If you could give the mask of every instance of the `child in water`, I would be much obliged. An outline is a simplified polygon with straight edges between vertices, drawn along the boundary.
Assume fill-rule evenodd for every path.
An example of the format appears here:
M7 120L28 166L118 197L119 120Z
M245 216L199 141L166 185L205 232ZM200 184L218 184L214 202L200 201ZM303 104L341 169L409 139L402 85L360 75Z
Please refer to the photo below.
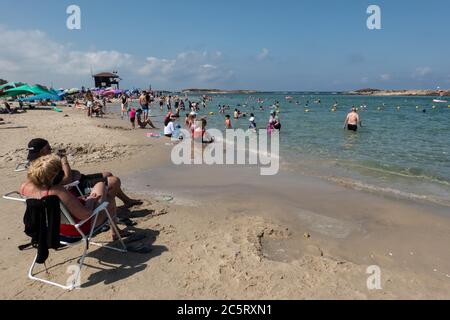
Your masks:
M225 122L225 126L227 130L230 129L231 131L232 127L231 118L229 114L228 116L227 114Z

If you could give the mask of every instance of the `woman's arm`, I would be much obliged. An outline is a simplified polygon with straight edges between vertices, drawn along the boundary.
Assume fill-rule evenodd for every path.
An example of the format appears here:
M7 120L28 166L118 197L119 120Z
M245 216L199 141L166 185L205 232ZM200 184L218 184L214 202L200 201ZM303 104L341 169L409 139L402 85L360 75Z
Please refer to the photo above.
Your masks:
M62 166L64 173L64 177L61 183L62 185L66 185L72 183L73 181L73 174L71 168L69 164L66 156L63 156L61 159Z
M75 218L79 220L84 220L88 218L92 215L93 209L95 207L89 208L89 209L82 205L78 199L67 191L64 187L58 186L51 189L50 193L59 197L59 198L69 211L71 215Z

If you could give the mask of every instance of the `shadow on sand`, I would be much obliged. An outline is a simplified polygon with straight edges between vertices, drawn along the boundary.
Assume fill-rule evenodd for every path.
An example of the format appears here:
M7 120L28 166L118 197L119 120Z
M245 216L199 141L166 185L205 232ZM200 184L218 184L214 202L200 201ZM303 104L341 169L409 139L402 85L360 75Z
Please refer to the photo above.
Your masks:
M143 230L131 227L126 230L140 234L144 234L145 238L138 243L151 247L151 252L147 253L134 253L132 252L122 253L101 248L92 252L87 255L88 258L93 258L99 261L100 266L92 266L85 262L85 266L89 268L99 270L89 276L89 279L82 285L82 289L102 283L108 285L125 279L131 277L137 273L144 271L147 267L147 263L152 259L157 257L168 251L168 248L164 246L155 246L153 245L159 235L159 231Z
M102 248L89 253L87 257L97 259L100 266L92 266L85 263L86 267L98 270L90 275L88 281L82 285L82 289L102 283L108 285L123 280L143 271L147 268L147 264L150 260L159 256L168 251L168 248L164 246L157 246L153 245L159 236L159 231L149 230L143 230L133 226L129 226L124 230L137 235L144 235L145 237L141 240L127 244L127 246L143 246L152 250L147 253L133 253L135 252L122 253ZM156 211L147 209L127 210L122 210L125 208L121 208L119 216L126 216L129 218L142 218L153 215Z

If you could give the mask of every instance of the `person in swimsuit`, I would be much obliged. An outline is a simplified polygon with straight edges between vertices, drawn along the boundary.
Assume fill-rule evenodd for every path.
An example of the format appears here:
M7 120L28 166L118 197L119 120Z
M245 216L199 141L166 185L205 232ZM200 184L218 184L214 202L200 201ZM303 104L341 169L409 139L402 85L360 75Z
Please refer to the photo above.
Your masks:
M207 120L203 117L196 125L192 133L193 133L193 138L194 140L202 143L203 144L209 144L214 143L215 140L214 137L210 136L206 129L207 125Z
M355 108L353 105L352 110L347 116L344 125L344 129L346 129L350 131L357 132L358 128L358 125L362 127L362 123L360 117L357 112L356 107Z
M55 155L48 155L39 158L31 164L27 177L27 181L23 183L20 189L21 195L28 199L41 199L50 196L57 196L71 214L76 221L83 221L89 218L97 206L106 201L109 202L108 210L114 220L116 215L117 209L114 197L107 194L107 189L105 183L98 183L92 188L92 192L84 199L79 199L59 184L64 177L63 165L60 158ZM79 236L79 232L67 225L61 225L61 235L71 237ZM102 225L107 219L106 213L99 214L96 227ZM88 233L92 226L87 223L81 228L84 233ZM114 233L112 239L117 240Z
M231 121L231 119L230 115L228 115L226 116L225 125L226 129L229 130L233 129Z
M128 109L128 105L129 99L127 95L128 94L123 93L121 97L121 119L123 120L125 116L127 116L129 110Z
M249 129L255 131L256 133L257 127L255 117L253 113L251 113L249 121L250 122Z
M136 118L137 124L141 129L145 129L147 126L147 125L151 127L149 128L156 129L157 129L154 125L150 119L147 119L147 121L142 121L142 110L138 110L136 113Z
M131 123L132 129L136 129L136 114L137 112L135 108L132 108L129 114L129 118ZM145 115L145 110L144 113Z
M137 205L141 205L143 201L132 199L125 194L122 189L122 184L121 180L110 172L105 172L89 176L83 175L78 171L72 169L69 164L66 154L65 154L64 150L57 153L61 161L64 173L64 177L60 183L63 186L76 181L80 181L80 188L84 189L84 185L89 186L93 186L99 181L104 181L108 187L108 193L111 197L118 198L123 202L126 207L130 208ZM32 163L42 157L47 156L52 154L52 149L48 141L41 139L32 139L28 145L28 153L27 160ZM95 178L89 178L95 176Z

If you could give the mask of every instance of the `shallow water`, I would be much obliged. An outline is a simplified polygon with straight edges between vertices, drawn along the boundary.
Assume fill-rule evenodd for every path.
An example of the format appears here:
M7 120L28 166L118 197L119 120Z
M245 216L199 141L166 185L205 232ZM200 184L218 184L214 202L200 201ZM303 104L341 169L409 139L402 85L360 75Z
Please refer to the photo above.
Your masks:
M208 128L224 129L224 116L218 113L218 105L230 105L230 110L226 113L231 115L236 107L247 114L254 113L256 117L258 128L265 128L269 118L270 108L276 101L280 101L281 109L280 118L282 122L281 147L280 156L285 170L301 171L307 174L323 176L324 178L347 186L372 192L388 193L392 195L447 204L450 203L450 108L445 104L440 104L433 108L433 97L366 97L331 94L281 93L268 93L253 95L215 95L207 108L200 112L202 116L207 116L210 111L216 114L208 117ZM343 130L343 122L352 105L368 107L359 111L363 121L363 127L356 135ZM234 128L248 129L248 117L233 121ZM257 98L264 99L264 110L260 110ZM160 112L159 108L154 108L153 115L160 116L165 112ZM338 103L337 112L332 112L332 105ZM286 96L293 97L291 104L286 100ZM190 96L191 101L195 101L199 98ZM321 103L314 103L320 99Z

